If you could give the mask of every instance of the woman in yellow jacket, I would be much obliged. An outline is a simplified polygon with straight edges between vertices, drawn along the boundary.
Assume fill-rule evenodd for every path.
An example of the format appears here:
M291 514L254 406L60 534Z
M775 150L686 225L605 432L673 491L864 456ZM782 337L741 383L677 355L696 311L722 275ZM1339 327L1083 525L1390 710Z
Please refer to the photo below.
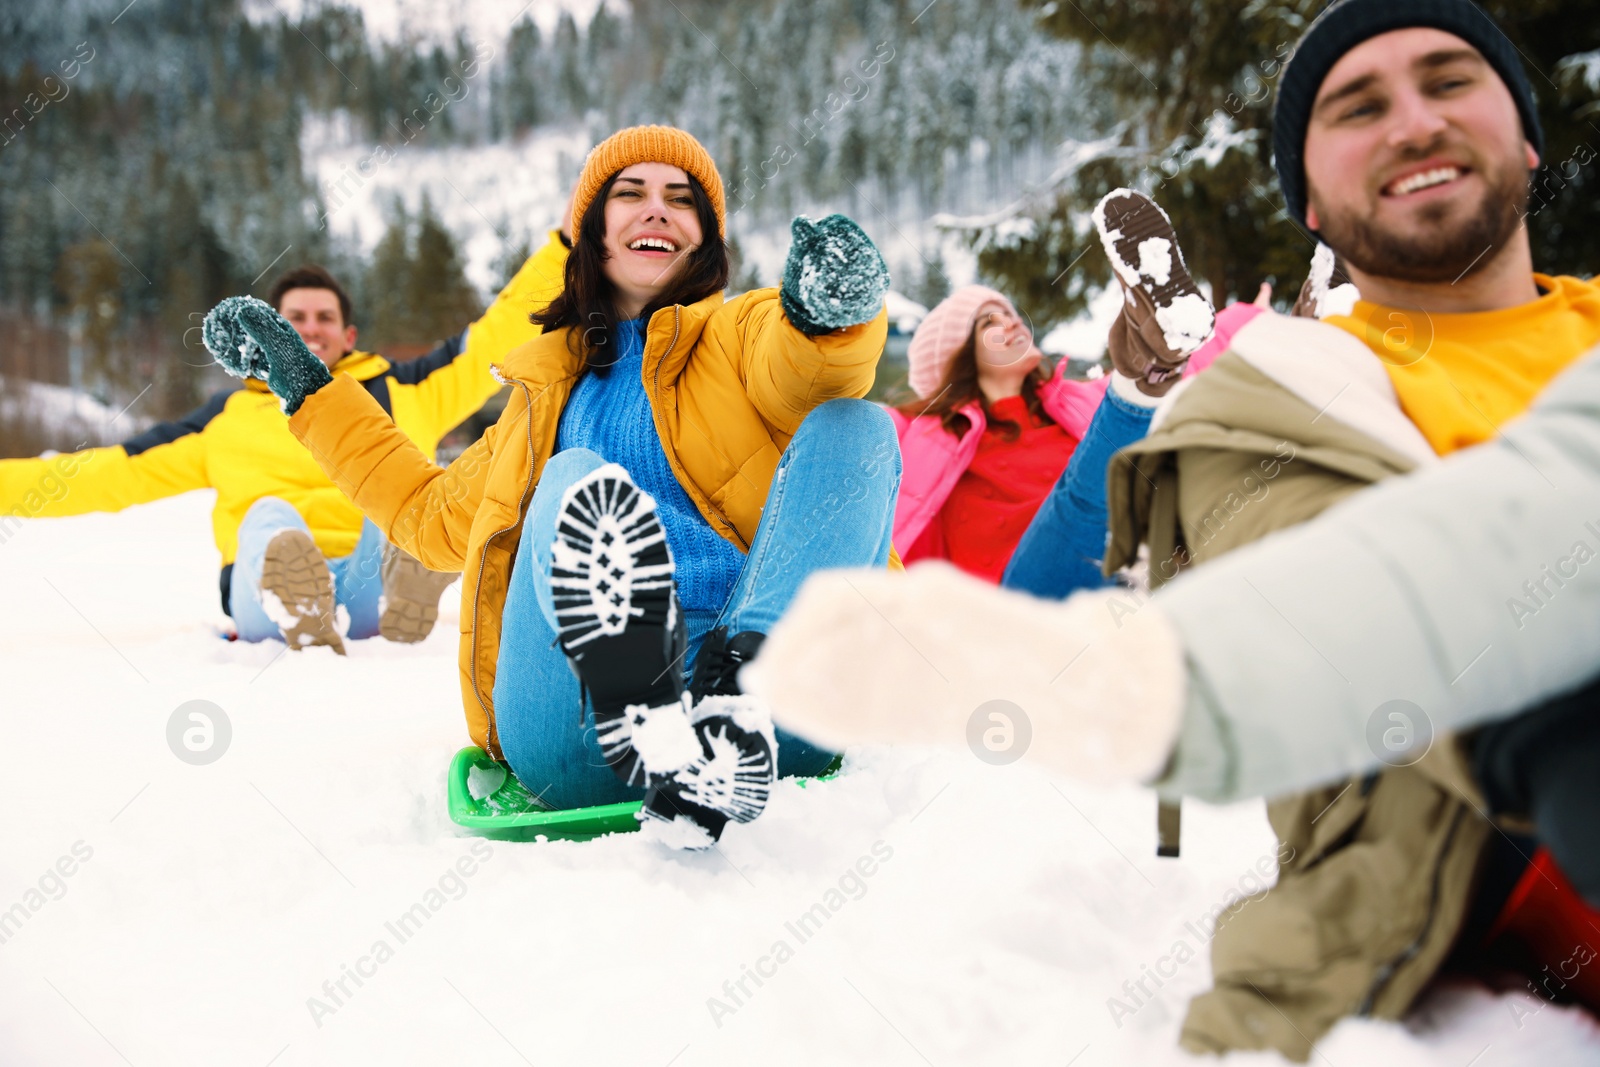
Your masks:
M227 300L207 317L206 345L230 372L265 379L292 413L290 427L339 486L390 538L435 569L463 569L461 679L472 738L507 761L525 786L556 808L645 797L646 826L671 845L702 847L717 839L726 823L759 815L775 773L818 772L831 757L773 729L765 706L742 693L736 677L807 575L820 568L887 563L900 461L892 421L865 400L886 335L887 270L871 241L844 216L796 221L782 285L723 301L728 275L723 184L705 148L681 129L652 126L621 130L590 153L573 199L576 235L561 296L534 319L546 333L509 355L498 373L516 387L501 420L448 469L439 469L397 432L358 385L328 376L272 311L245 297Z

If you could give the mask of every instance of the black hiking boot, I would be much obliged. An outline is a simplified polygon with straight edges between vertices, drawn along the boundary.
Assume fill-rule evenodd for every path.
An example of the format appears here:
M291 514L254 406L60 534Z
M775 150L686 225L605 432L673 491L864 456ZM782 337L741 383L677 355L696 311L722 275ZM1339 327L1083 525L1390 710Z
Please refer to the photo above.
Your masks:
M608 764L626 784L647 787L643 817L655 838L677 848L705 848L716 842L729 821L749 822L764 809L773 776L776 746L766 706L737 692L736 671L754 650L744 634L729 643L720 631L708 637L695 671L717 684L695 703L686 698L681 674L687 636L675 596L672 559L653 499L637 487L623 467L609 463L572 485L563 496L552 558L551 583L560 643L592 701L598 738Z
M737 676L740 668L757 657L766 635L757 631L745 631L729 638L726 627L716 627L707 634L698 653L688 691L697 703L707 696L742 696Z
M633 727L652 710L683 706L682 662L686 637L675 595L672 559L653 499L636 487L624 467L609 463L574 484L563 495L552 557L551 587L557 617L559 642L592 701L597 735L608 764L627 785L646 786L651 778L633 745Z
M737 678L739 668L756 656L766 635L751 630L729 637L721 626L708 633L699 652L689 690L693 703L692 723L702 750L701 759L659 783L647 795L643 809L647 818L676 826L677 837L692 838L687 827L678 822L679 816L697 825L709 837L699 848L718 840L727 822L751 822L763 812L775 777L777 743L766 703L742 693ZM667 827L659 827L657 835L667 833Z

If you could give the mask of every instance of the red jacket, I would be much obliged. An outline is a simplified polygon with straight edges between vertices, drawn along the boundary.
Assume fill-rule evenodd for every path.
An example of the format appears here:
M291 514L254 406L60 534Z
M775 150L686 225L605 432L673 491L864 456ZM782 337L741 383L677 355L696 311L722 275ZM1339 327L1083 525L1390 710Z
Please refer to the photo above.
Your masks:
M902 476L894 523L893 544L903 552L910 549L936 519L957 482L970 465L987 424L981 407L976 401L960 411L972 421L970 430L960 438L945 430L937 415L907 416L891 408L902 452ZM1063 378L1067 360L1062 360L1040 394L1046 413L1075 439L1082 439L1109 383L1109 376L1088 382ZM1188 377L1204 369L1228 346L1234 334L1262 310L1251 304L1241 303L1228 306L1217 316L1214 336L1191 356L1184 375Z

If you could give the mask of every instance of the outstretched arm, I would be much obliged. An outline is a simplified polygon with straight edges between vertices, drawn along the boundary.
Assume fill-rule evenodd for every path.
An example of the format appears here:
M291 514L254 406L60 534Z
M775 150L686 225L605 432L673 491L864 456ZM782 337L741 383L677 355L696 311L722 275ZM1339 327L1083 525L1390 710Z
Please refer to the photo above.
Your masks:
M440 439L482 407L501 387L489 369L518 347L539 335L541 329L530 322L530 315L544 309L561 292L567 251L557 231L551 231L548 241L528 259L480 318L421 358L394 365L389 373L393 381L390 393L396 422L409 427L430 427L434 440Z
M1153 603L1175 626L1186 649L1190 684L1182 734L1162 791L1220 798L1286 792L1405 757L1406 724L1388 717L1396 711L1408 719L1414 743L1510 714L1577 687L1600 672L1600 566L1590 562L1600 555L1600 354L1598 348L1550 386L1527 416L1506 426L1501 436L1420 473L1366 489L1317 518L1189 572L1156 594Z
M845 216L833 214L815 223L801 216L792 223L792 244L779 291L760 290L741 298L736 321L740 351L736 354L748 395L767 421L784 433L793 434L807 413L825 401L842 397L860 398L870 391L887 334L887 316L883 305L890 279L880 254L865 233Z
M938 566L900 575L822 573L809 580L747 674L750 686L773 702L775 718L803 736L829 744L900 740L962 744L974 708L1000 698L1021 706L1034 728L1027 757L1080 778L1154 782L1161 793L1223 800L1296 791L1407 757L1383 738L1395 701L1403 701L1413 743L1516 713L1576 687L1600 673L1600 354L1598 349L1551 386L1530 413L1493 440L1422 471L1364 490L1305 525L1276 533L1182 576L1145 602L1114 591L1083 593L1058 606L997 589ZM1375 719L1380 743L1368 740Z
M44 458L0 460L0 515L12 518L47 517L114 511L209 486L202 433L208 423L222 411L231 393L218 393L198 409L173 422L159 424L117 446L91 449Z
M435 571L463 570L471 522L482 498L495 443L508 419L526 419L523 398L515 396L497 424L445 469L434 464L396 425L357 380L343 375L310 397L290 421L290 428L336 485L395 544Z
M370 517L392 541L435 571L461 570L471 521L482 495L498 424L448 468L437 467L396 425L363 387L347 374L333 379L296 333L271 307L251 297L225 299L207 317L203 333L207 348L229 374L265 380L291 415L290 427L341 491ZM525 413L525 405L512 403L500 421Z

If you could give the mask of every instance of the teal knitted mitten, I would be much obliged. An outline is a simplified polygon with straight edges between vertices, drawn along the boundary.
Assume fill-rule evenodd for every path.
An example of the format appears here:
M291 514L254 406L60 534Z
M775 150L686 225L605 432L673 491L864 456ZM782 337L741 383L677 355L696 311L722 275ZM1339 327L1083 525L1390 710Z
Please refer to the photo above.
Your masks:
M328 369L307 347L291 325L269 305L252 297L226 297L205 317L202 334L204 345L226 372L236 377L262 379L283 403L284 412L291 415L297 411L306 396L333 381Z
M883 258L869 237L852 220L841 214L832 214L814 223L803 216L794 218L791 229L793 240L784 269L779 298L790 323L812 337L869 321L879 313L891 280Z

